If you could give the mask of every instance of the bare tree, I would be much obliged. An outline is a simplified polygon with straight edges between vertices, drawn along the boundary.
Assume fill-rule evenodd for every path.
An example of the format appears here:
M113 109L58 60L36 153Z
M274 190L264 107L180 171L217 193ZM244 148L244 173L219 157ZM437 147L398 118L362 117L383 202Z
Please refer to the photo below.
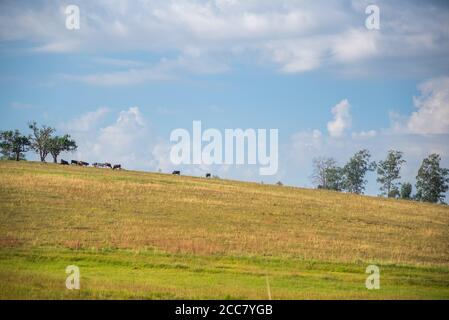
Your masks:
M321 157L317 157L313 159L313 172L310 178L315 185L319 188L325 189L329 189L329 174L330 170L337 168L337 162L332 158Z

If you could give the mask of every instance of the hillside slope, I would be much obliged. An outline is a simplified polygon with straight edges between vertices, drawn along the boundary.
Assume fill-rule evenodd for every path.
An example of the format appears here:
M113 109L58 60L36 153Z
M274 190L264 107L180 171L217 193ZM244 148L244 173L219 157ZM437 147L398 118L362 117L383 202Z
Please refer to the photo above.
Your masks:
M218 264L207 259L240 259L245 271L253 270L257 277L263 276L267 267L260 264L273 263L291 276L307 262L320 263L316 270L321 276L329 276L335 266L362 270L357 276L364 298L364 266L374 263L391 268L411 268L418 273L429 271L432 285L437 285L437 297L449 297L449 206L443 206L338 193L240 182L127 171L117 171L26 162L0 161L0 278L5 290L4 297L24 297L23 289L16 284L17 277L45 278L49 286L56 280L48 278L47 271L56 268L54 263L63 265L68 256L75 255L83 261L81 256L102 256L127 261L128 254L143 263L150 252L157 261L171 257L176 260L183 256L188 269L193 264ZM155 298L174 297L212 298L225 296L226 291L204 290L201 284L211 286L210 280L194 279L198 291L179 294L176 287L157 286ZM314 297L341 297L345 290L338 294L332 289L326 295L312 284L306 296L284 291L283 298ZM264 282L260 282L262 289L232 292L231 297L256 298L265 297ZM126 289L127 294L116 292L112 286L103 297L148 297L134 294L132 289ZM36 256L49 264L40 276L35 274ZM127 283L126 263L124 269L115 273L126 276L119 281ZM93 288L91 293L82 298L101 298ZM36 292L37 297L45 296L45 288ZM67 298L66 293L62 293L49 298ZM410 290L411 298L424 297ZM348 297L361 297L352 295L348 288ZM164 269L162 275L171 273ZM384 297L396 298L395 294Z

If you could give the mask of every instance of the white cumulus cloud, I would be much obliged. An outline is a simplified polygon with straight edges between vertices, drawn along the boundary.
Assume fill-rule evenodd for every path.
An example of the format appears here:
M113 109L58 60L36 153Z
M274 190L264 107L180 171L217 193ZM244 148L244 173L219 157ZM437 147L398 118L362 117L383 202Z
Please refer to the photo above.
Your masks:
M65 19L64 10L66 3L62 1L20 2L0 1L0 44L20 40L31 49L43 53L107 53L112 64L128 65L128 69L120 73L108 72L71 76L88 84L121 85L166 79L166 73L162 78L159 64L150 68L146 65L114 61L113 55L125 52L142 52L159 55L163 58L180 57L171 62L177 69L170 74L195 73L225 72L243 61L268 65L283 73L300 73L323 68L355 74L368 74L374 72L422 73L431 76L443 69L449 70L449 62L441 57L449 56L449 7L437 2L431 4L405 1L380 2L381 23L379 31L366 30L364 23L366 17L365 8L370 2L362 1L349 3L343 0L331 1L291 1L287 0L265 1L232 1L220 0L198 1L191 0L117 1L95 1L79 0L82 27L76 32L69 32L64 26ZM192 51L202 53L197 59L189 55ZM406 67L411 64L417 65L412 69Z
M347 129L351 127L352 118L350 114L350 105L347 99L344 99L332 108L332 114L334 115L334 119L327 123L327 128L329 133L331 137L335 138L339 138L343 137Z
M445 134L449 133L449 77L442 77L428 80L420 85L419 87L421 94L420 96L414 98L414 103L417 111L413 112L407 122L406 126L409 132L421 134Z
M103 119L110 111L107 107L102 107L94 111L86 113L81 116L70 121L62 124L61 126L63 130L67 130L71 132L87 132L93 129L98 125L99 121Z
M78 150L71 156L76 159L86 161L91 163L96 162L107 162L119 164L128 169L136 169L147 170L152 169L152 150L154 142L152 137L149 123L144 117L138 107L130 107L130 108L120 111L117 118L114 122L107 125L101 125L97 120L110 110L105 108L101 108L95 111L84 114L60 126L75 139L78 145Z

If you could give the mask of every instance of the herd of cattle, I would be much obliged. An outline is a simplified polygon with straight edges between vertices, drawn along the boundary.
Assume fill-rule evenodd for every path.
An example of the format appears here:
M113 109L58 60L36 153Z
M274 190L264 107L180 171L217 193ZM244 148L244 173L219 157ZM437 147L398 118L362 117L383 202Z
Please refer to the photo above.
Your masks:
M109 168L113 170L121 170L122 166L119 164L113 165L110 163L93 163L92 166L96 168ZM89 163L83 161L73 160L71 160L70 164L69 162L63 159L62 158L60 164L63 165L71 165L86 166L86 167L90 165ZM176 170L171 173L174 175L181 175L181 171ZM209 173L208 173L204 176L207 178L211 178L213 176Z
M122 169L121 164L113 165L109 163L93 163L92 166L98 168L109 168L113 170L118 170ZM72 165L85 166L89 166L90 164L86 162L82 161L74 160L71 160L70 164L69 162L63 159L62 158L60 164L63 165L67 165L71 164Z

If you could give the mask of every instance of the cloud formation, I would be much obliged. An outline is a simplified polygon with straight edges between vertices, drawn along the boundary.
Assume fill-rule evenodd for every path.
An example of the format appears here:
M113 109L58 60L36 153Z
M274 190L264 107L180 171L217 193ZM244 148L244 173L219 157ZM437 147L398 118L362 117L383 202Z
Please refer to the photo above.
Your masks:
M431 79L421 84L419 87L421 94L420 96L414 98L414 103L417 111L413 112L406 124L409 132L421 134L449 134L449 77L440 77L442 78Z
M281 73L301 73L322 68L358 75L379 72L421 73L427 76L449 69L449 62L443 58L449 56L449 8L440 2L377 1L381 16L381 27L378 32L365 29L365 9L369 2L365 1L350 2L344 1L255 1L214 0L206 1L180 0L130 1L77 1L81 14L81 30L71 31L65 29L64 1L17 2L2 1L0 5L0 42L25 41L34 51L52 53L115 53L137 51L160 55L162 60L150 66L142 66L127 63L128 69L120 72L71 75L73 79L89 84L118 85L164 80L180 73L199 73L225 72L240 62L270 65ZM404 67L404 61L409 63L420 62L414 70Z
M98 125L99 121L103 119L110 111L107 107L102 107L94 111L86 113L77 118L65 123L61 124L62 129L66 130L70 132L77 132L75 133L84 132L88 132L94 129Z
M107 125L102 125L100 120L104 120L104 116L112 111L107 108L100 108L94 111L90 112L61 125L60 127L72 136L77 142L79 148L72 156L77 159L89 162L109 162L118 164L122 164L124 168L147 170L151 169L151 151L154 143L152 137L149 123L145 120L138 107L131 107L120 112L115 122Z
M327 128L330 136L334 138L340 138L344 136L346 130L351 127L352 118L350 114L350 105L347 99L345 99L333 107L331 111L335 119L327 123Z
M417 134L424 135L449 134L449 76L429 79L421 83L418 87L420 94L412 98L416 110L409 115L402 115L394 112L390 112L390 118L393 126L388 130L398 134Z

